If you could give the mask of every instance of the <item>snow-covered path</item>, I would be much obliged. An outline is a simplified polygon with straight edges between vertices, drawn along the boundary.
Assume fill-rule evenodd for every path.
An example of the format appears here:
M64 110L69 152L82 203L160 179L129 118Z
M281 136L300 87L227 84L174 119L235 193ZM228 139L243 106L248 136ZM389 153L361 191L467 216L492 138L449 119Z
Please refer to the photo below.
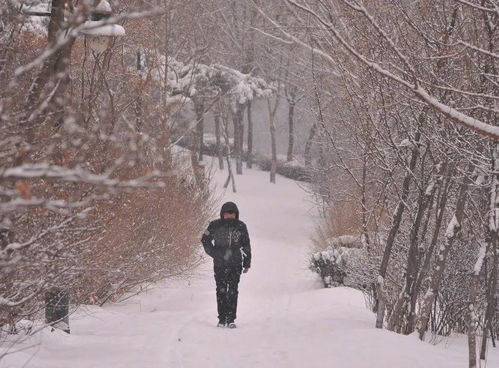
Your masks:
M188 367L196 368L293 367L315 367L446 368L466 367L467 350L461 337L453 338L437 346L419 342L415 336L403 336L373 328L374 316L365 308L362 294L348 288L322 289L313 274L307 270L307 257L313 225L313 206L307 199L307 194L294 182L278 176L278 185L268 185L268 173L252 170L245 173L244 180L238 179L238 194L225 193L221 201L232 200L239 205L242 220L246 222L252 240L253 262L250 272L241 278L238 314L238 329L233 330L216 328L216 303L212 267L209 260L190 280L169 282L124 303L103 308L87 307L72 317L72 334L43 332L30 341L35 347L9 356L0 363L0 367L21 367L31 357L28 367L45 368L71 367L76 368L116 368L120 367L141 368ZM498 350L490 353L489 367L499 367ZM217 180L220 184L225 178L224 173L216 173Z

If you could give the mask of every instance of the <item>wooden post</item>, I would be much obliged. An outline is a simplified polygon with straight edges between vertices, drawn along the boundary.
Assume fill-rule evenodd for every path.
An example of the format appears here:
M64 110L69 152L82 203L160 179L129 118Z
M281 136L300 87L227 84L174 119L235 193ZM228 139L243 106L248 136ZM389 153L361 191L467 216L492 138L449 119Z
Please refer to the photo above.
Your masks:
M55 328L61 329L65 332L70 333L69 320L69 308L70 300L69 293L62 289L58 288L54 288L46 292L45 297L45 315L46 323L50 325Z

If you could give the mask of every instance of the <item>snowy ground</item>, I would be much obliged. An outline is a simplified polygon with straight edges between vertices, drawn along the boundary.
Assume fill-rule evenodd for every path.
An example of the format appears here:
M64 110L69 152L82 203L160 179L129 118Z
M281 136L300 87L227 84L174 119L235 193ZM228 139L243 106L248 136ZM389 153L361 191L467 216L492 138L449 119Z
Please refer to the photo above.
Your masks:
M421 342L414 336L403 336L373 328L375 318L365 307L362 294L347 288L322 289L313 274L306 269L310 233L313 228L313 207L304 191L293 181L278 176L278 185L268 185L268 173L247 170L243 179L237 178L238 194L225 193L222 200L234 200L237 204L250 232L253 254L253 264L249 273L241 277L237 330L216 328L216 301L211 265L208 261L190 280L167 282L146 293L118 305L111 305L104 308L91 307L83 308L71 319L72 334L44 331L27 342L25 350L10 355L0 363L0 367L71 368L150 368L186 367L198 368L291 367L413 368L454 368L467 366L467 351L463 337L447 339L436 346ZM488 367L499 367L499 349L490 349ZM226 174L216 173L217 182L222 183Z

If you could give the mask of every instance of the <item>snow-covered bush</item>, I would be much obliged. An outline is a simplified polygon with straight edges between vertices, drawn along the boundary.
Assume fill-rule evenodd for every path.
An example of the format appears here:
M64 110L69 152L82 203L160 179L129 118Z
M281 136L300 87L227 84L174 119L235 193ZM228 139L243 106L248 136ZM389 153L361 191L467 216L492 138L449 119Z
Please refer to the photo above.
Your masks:
M217 157L218 155L218 149L215 136L211 134L203 134L203 140L201 149L203 154L208 156ZM178 139L177 144L181 147L188 149L191 147L190 137L185 136ZM220 143L220 147L221 153L224 157L227 155L227 146L223 137L221 137ZM234 145L233 138L229 138L229 143L231 155L234 151ZM243 158L246 158L247 152L243 150Z
M325 250L314 253L310 259L310 269L321 277L325 287L343 285L363 290L367 288L372 277L371 272L368 272L369 267L365 268L368 263L368 255L366 250L362 248L353 247L351 241L356 238L352 236L345 236L343 237L331 239L330 243L335 245L329 245ZM347 244L350 246L337 246L340 244Z
M285 157L278 157L277 162L277 173L283 176L294 180L301 181L309 181L309 174L307 169L304 164L295 159L296 160L291 161L287 161ZM271 171L271 166L272 160L270 156L261 154L256 156L255 161L258 166L261 170L267 171Z
M2 111L0 182L2 205L0 209L0 328L4 331L19 331L19 320L42 320L56 303L46 296L61 294L69 297L69 303L63 303L65 312L68 304L74 309L82 303L102 304L117 300L122 293L140 291L142 285L186 272L198 261L199 237L211 213L208 183L193 182L191 173L183 173L171 153L171 132L164 127L173 124L169 107L160 103L161 96L170 96L154 78L147 78L136 67L137 50L143 48L134 46L121 48L119 40L106 53L106 68L101 68L104 57L93 57L82 38L65 37L65 43L54 49L43 34L34 34L17 22L6 23L9 19L0 11L0 27L13 37L0 37L1 76L3 88L0 92ZM53 19L64 19L64 27L51 27L51 32L68 35L68 28L80 18L83 5L67 11L59 6ZM128 45L139 44L136 32L140 29L130 25L127 31ZM58 39L58 34L50 34L49 38ZM120 59L115 52L116 48L120 50Z
M318 274L321 278L325 287L329 287L343 285L346 272L344 262L340 253L337 249L329 248L323 251L313 254L310 260L310 269Z

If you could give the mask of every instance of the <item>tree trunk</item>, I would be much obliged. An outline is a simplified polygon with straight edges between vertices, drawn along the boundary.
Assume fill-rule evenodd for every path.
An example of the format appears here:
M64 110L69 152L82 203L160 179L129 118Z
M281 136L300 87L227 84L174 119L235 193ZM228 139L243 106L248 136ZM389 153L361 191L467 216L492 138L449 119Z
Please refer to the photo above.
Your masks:
M271 143L271 163L270 178L270 182L274 184L276 183L277 161L276 132L275 122L275 118L277 110L279 103L279 96L278 93L275 97L275 102L273 107L272 104L271 99L267 100L268 113L269 117L269 123Z
M480 288L480 274L485 256L489 247L490 243L484 243L481 247L479 253L474 269L472 280L469 293L468 314L468 346L469 368L476 368L477 359L476 342L476 335L479 319L476 310L476 302L478 291Z
M491 248L492 254L492 268L490 274L487 291L487 304L482 333L482 342L480 352L480 360L484 361L486 360L487 342L488 336L492 329L492 324L494 317L495 310L497 305L496 294L497 287L498 267L498 261L497 238Z
M362 225L362 231L361 240L364 247L369 250L370 244L368 224L368 220L367 218L368 212L366 195L367 179L367 174L368 166L367 168L368 160L368 153L366 148L363 155L362 179L361 196Z
M270 182L274 184L276 183L277 161L276 145L275 130L275 126L273 122L271 122L270 130L271 142L271 163L270 178Z
M244 105L237 104L236 111L233 112L234 138L234 153L236 164L236 175L243 175L242 154L242 145L241 134L243 117L244 109Z
M410 232L409 249L407 259L407 266L405 274L405 282L391 314L387 329L400 333L403 328L403 322L407 313L413 313L413 311L407 311L407 308L412 297L414 283L416 279L419 267L418 264L418 234L421 223L429 201L425 193L420 193L418 201L418 207L415 219ZM412 332L405 331L405 335Z
M288 121L289 131L288 142L287 161L289 162L293 160L294 144L294 116L295 104L296 103L293 102L289 103L288 114Z
M141 133L142 127L142 118L143 114L142 110L142 94L140 88L140 83L137 87L135 99L135 104L134 108L136 117L136 130ZM141 51L137 51L136 54L136 68L140 79L142 79L142 62Z
M200 188L204 187L204 167L200 164L199 159L199 142L200 142L198 125L203 123L204 109L203 103L197 100L194 100L194 107L196 115L196 119L198 126L196 126L196 129L191 130L189 134L189 147L191 160L191 164L194 176L196 183Z
M410 185L413 174L419 155L419 150L420 132L417 132L414 141L414 146L411 152L411 156L408 169L404 177L400 200L393 215L392 226L387 238L382 260L379 271L377 281L377 288L376 293L377 299L375 303L377 312L376 328L382 328L383 324L386 302L382 299L385 296L383 288L384 282L386 275L389 260L394 243L395 238L397 234L402 220L402 216L405 209L405 204L409 195Z
M469 182L469 179L465 176L460 187L455 210L451 221L449 222L445 236L444 243L438 249L438 251L427 291L423 299L416 328L418 331L419 337L422 341L428 328L432 306L439 291L441 279L442 279L446 264L447 256L459 232L464 213L464 210Z
M224 117L223 121L224 129L223 128L225 143L226 143L227 151L227 156L226 156L228 172L228 176L226 181L224 184L224 189L225 187L226 189L232 180L232 188L234 193L236 193L236 187L234 174L232 169L230 149L229 132L228 123L226 119Z
M311 152L312 145L317 131L317 123L314 122L309 132L309 134L305 145L304 152L305 166L309 169L311 166L312 161Z
M490 254L492 259L492 269L490 273L490 279L487 290L487 305L485 313L485 318L483 327L481 351L480 352L480 359L485 360L488 330L491 330L493 317L497 303L496 302L495 297L497 285L497 269L498 265L497 260L498 223L499 207L498 199L499 183L498 173L499 165L499 142L495 142L494 146L491 172L492 174L492 178L490 194L488 231L487 242L487 246L488 250L487 255Z
M197 133L197 137L198 143L197 141L198 149L199 161L203 161L203 157L204 135L204 105L202 102L200 106L200 110L198 113L197 120L198 122L196 127Z
M245 129L243 120L241 117L241 123L239 131L239 139L241 150L241 166L242 168L242 163L244 160L245 159L244 155L244 131Z
M435 209L436 213L436 217L432 237L429 245L425 252L421 268L417 278L411 302L411 307L414 311L416 307L417 297L420 293L422 283L429 271L430 265L438 239L442 225L449 193L451 186L453 174L455 171L455 165L452 165L450 169L447 172L446 179L442 188L440 184L438 184L438 194L436 200L437 204ZM416 316L409 321L411 324L411 329L415 329ZM444 175L446 170L441 170ZM446 168L447 164L441 165ZM428 212L428 217L432 215Z
M247 107L247 116L248 124L247 145L247 168L250 169L252 168L253 160L253 128L252 109L252 105L251 101L249 101Z
M218 106L217 106L214 111L215 132L216 140L216 149L219 165L219 169L222 170L224 169L223 154L223 147L221 143L221 139L220 118L220 110Z
M70 36L71 38L67 43L49 57L45 59L40 71L33 81L28 92L25 102L25 109L26 113L22 120L28 123L26 136L28 142L33 143L36 139L38 126L44 119L47 113L47 109L52 107L53 102L63 97L66 89L69 83L69 76L67 71L69 67L71 51L75 40L75 36ZM64 12L68 4L68 0L52 0L52 9L48 29L48 48L55 47L60 33L64 31L65 23L65 19ZM43 90L46 86L53 91L47 93L51 95L50 101L44 101L44 107L37 105ZM55 119L56 124L60 125L60 119ZM60 112L55 115L62 117L62 113ZM60 109L63 110L63 103Z
M415 302L417 298L415 294L417 291L415 287L420 267L420 260L418 256L418 251L420 239L419 233L427 208L431 206L435 189L438 181L441 176L442 172L438 172L435 178L431 178L425 190L421 190L419 195L417 212L410 232L409 241L409 248L407 260L407 266L404 285L391 314L388 329L397 332L402 332L407 335L413 332L414 328L414 312Z

